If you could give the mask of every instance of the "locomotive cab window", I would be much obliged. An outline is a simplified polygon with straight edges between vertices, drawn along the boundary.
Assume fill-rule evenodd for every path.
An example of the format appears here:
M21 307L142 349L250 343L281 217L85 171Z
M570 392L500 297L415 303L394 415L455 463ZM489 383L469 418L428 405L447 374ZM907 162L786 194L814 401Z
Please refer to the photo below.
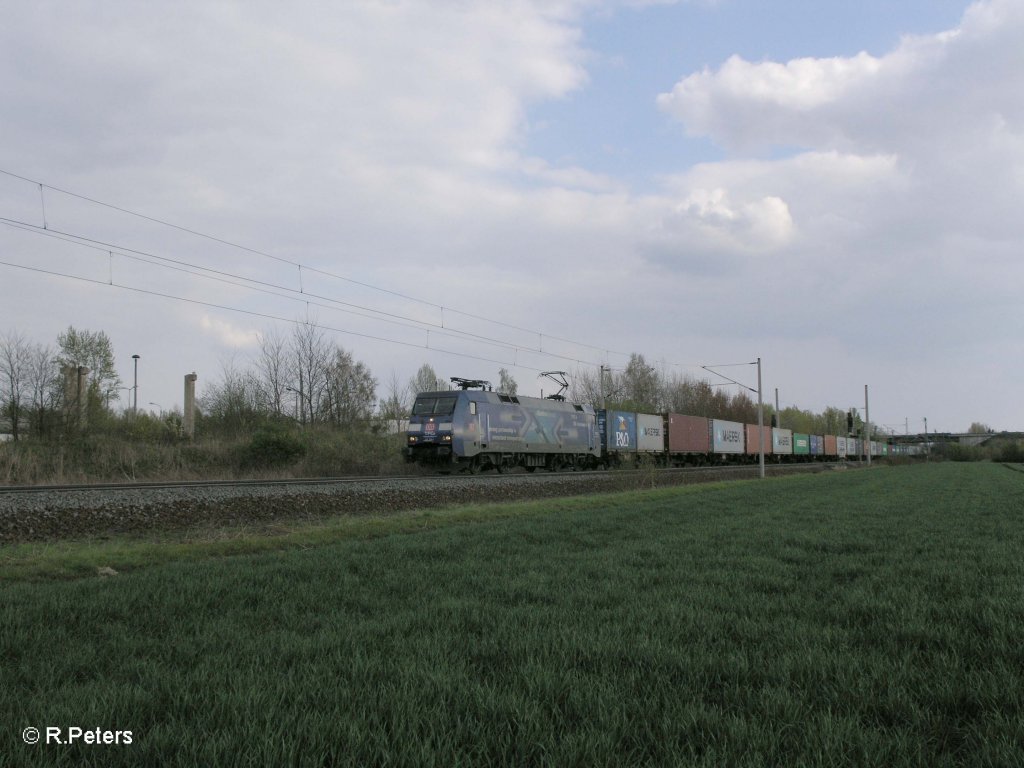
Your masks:
M412 413L413 416L444 416L451 415L454 411L457 398L454 396L443 396L441 397L424 397L418 398L415 402Z

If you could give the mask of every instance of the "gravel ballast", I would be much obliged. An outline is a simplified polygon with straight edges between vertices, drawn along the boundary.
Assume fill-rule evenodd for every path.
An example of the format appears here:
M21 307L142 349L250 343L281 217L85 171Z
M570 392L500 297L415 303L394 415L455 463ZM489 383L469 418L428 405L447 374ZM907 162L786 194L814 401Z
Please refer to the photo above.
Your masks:
M757 467L732 467L692 471L616 471L585 473L523 474L376 479L340 482L310 480L301 483L220 485L216 486L130 487L106 490L47 490L28 493L0 493L0 543L67 539L115 534L144 534L149 532L320 519L341 515L373 515L470 503L498 503L617 491L757 476Z

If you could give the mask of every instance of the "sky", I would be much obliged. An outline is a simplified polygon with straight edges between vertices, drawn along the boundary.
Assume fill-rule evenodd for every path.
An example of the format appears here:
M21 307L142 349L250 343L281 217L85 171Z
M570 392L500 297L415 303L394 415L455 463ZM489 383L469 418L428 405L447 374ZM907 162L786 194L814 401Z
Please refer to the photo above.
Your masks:
M1024 431L1024 215L1024 0L865 0L856 4L826 0L579 0L308 2L0 2L0 329L51 345L67 326L108 333L124 385L131 386L137 353L139 406L153 411L181 407L184 375L196 371L198 392L255 360L261 333L290 333L296 323L313 321L375 374L382 398L392 377L404 383L426 362L441 375L496 380L508 368L523 394L551 393L540 371L622 369L633 352L669 376L706 376L703 368L762 360L764 400L814 411L863 405L868 385L871 421L898 432L965 431L973 422ZM754 366L719 369L756 388Z

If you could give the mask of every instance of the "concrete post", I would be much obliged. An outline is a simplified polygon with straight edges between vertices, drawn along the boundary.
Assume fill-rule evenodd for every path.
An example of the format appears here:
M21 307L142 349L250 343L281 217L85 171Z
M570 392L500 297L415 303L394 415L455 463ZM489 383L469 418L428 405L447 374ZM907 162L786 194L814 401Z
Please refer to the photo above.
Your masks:
M184 376L184 398L183 431L184 435L189 439L194 439L195 417L195 383L197 379L197 374L193 372Z
M87 425L88 389L88 375L91 369L81 366L77 368L78 378L77 388L78 392L78 424L80 429L84 429Z
M62 367L64 399L64 412L65 422L70 431L86 427L88 380L89 369L83 366L66 366Z
M63 407L64 423L68 429L72 428L75 422L73 415L77 410L77 391L78 383L76 366L63 366L61 369L63 380Z

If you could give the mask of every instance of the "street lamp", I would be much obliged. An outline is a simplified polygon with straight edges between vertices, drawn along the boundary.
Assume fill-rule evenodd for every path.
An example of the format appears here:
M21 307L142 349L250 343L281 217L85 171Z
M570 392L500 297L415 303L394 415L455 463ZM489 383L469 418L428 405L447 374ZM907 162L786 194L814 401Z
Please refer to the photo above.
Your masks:
M301 401L305 400L310 402L310 417L312 420L312 405L311 400L301 389L297 390L290 386L286 386L284 390L292 392L298 395L300 399L297 403L301 415L300 424L305 425L305 407Z
M132 358L134 362L134 380L133 389L134 393L133 416L137 415L137 394L138 396L137 388L138 384L137 383L138 361L140 359L140 355L133 353Z

